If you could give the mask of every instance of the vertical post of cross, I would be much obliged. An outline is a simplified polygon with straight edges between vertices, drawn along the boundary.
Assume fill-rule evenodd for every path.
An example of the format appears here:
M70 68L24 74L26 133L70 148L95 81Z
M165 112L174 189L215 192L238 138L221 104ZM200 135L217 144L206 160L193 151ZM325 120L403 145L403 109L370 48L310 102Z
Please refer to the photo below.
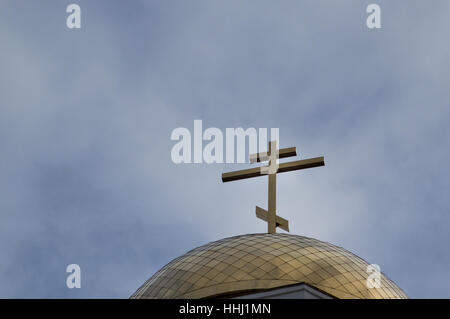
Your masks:
M276 185L277 181L277 172L270 169L268 179L268 233L272 234L276 234L276 195L277 189ZM277 165L276 164L278 156L273 156L278 150L276 141L271 141L269 145L269 167L273 167Z

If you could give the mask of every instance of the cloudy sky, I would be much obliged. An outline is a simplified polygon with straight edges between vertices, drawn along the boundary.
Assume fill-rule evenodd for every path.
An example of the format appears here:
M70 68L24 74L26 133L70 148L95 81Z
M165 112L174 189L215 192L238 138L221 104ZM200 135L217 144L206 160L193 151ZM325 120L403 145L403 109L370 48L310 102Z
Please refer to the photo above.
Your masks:
M192 248L224 237L267 231L264 223L254 217L255 205L267 206L265 178L221 184L221 172L250 167L245 164L174 164L169 155L175 142L170 140L171 131L179 126L193 129L193 120L202 119L204 128L279 127L281 147L296 146L301 158L325 156L326 167L279 175L278 214L290 220L292 233L317 238L346 248L371 263L375 263L412 298L450 297L450 168L447 164L450 153L450 46L448 42L450 2L446 0L423 1L376 1L382 8L382 30L368 30L366 7L371 1L335 0L119 1L77 1L82 11L81 30L71 30L66 27L68 1L34 1L2 0L0 4L0 297L127 298L161 266ZM82 271L82 289L66 288L66 265L79 264Z

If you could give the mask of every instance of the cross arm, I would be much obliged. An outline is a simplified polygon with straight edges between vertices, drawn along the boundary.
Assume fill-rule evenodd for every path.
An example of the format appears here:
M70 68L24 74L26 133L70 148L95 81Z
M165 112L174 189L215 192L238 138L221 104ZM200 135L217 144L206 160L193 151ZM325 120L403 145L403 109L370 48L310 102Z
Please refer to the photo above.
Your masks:
M277 215L276 216L276 227L279 227L284 230L288 232L289 232L289 221ZM256 216L261 219L267 222L268 218L268 211L256 206Z
M324 157L315 157L317 158L312 158L308 159L285 163L279 164L278 170L277 173L280 173L304 169L322 166L325 166Z
M283 158L295 156L297 155L296 148L297 147L289 147L291 148L286 148L278 150L278 158ZM252 154L250 156L250 162L253 163L259 162L266 161L268 156L267 152L260 152L262 153Z
M260 166L255 168L242 170L232 172L224 173L222 175L222 181L224 182L228 182L237 180L244 179L261 176L266 175L267 174L261 174L261 170Z
M325 166L324 157L318 157L314 158L279 164L278 168L277 173L281 173L286 172L322 166ZM222 175L222 182L228 182L238 180L267 175L267 173L261 173L261 167L254 168L236 171L224 173Z

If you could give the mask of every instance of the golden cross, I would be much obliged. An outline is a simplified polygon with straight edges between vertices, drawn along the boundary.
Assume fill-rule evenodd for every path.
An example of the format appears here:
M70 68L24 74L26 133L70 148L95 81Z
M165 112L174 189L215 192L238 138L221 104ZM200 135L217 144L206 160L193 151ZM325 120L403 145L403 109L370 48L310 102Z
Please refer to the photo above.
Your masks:
M289 231L288 220L276 215L276 179L277 173L280 173L316 167L325 165L324 157L319 157L313 158L278 164L277 159L295 156L297 155L295 147L278 149L276 140L269 143L269 151L250 155L250 161L251 163L268 161L268 165L260 167L225 173L222 174L222 181L227 182L261 176L268 175L268 211L256 206L256 216L264 221L268 222L268 233L272 234L276 233L276 226L284 230Z

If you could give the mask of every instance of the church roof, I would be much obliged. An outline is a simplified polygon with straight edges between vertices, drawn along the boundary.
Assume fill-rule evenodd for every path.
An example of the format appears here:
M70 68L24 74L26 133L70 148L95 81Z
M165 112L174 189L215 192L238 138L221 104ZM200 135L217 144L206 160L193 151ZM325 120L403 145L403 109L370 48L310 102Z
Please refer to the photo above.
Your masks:
M311 238L286 234L251 234L227 238L198 247L175 259L158 271L133 294L132 298L204 298L239 294L240 293L262 291L301 283L305 283L338 298L407 298L406 294L392 281L381 273L381 288L367 288L367 281L367 262L343 248Z

